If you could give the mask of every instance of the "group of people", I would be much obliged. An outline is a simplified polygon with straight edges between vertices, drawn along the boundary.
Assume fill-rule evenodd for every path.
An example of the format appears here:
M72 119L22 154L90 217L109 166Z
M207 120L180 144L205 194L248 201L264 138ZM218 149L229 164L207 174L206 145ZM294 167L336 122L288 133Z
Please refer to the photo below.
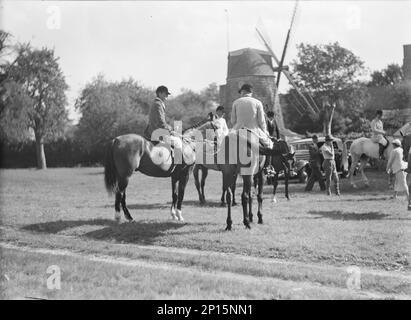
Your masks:
M318 140L318 136L314 135L312 138L312 143L309 147L309 163L311 171L310 175L308 179L305 191L311 191L316 181L318 181L321 191L326 191L327 195L331 195L331 181L335 182L334 183L334 187L335 193L338 197L340 194L339 181L335 159L335 152L333 144L334 139L330 136L326 136L324 144L321 146ZM321 166L324 170L325 174L325 184L321 170Z
M275 138L279 139L279 128L275 121L274 112L269 111L265 115L263 104L257 99L252 96L253 92L253 87L249 84L243 84L239 91L240 97L233 104L231 114L231 122L234 130L246 128L254 132L259 138L261 145L272 149ZM311 191L316 181L318 181L321 190L331 196L331 182L333 182L335 194L340 196L339 179L335 159L335 152L333 144L334 139L330 136L325 136L325 143L321 146L318 141L318 137L315 134L312 138L312 143L309 148L311 173L305 188L306 191ZM166 107L165 103L170 93L167 87L161 86L156 89L156 97L153 104L150 109L148 120L148 124L145 131L146 138L153 141L153 132L158 129L165 129L169 134L169 140L175 148L181 146L181 138L175 133L167 122L165 112ZM403 157L401 143L398 139L394 139L392 143L394 147L393 151L390 153L387 165L387 172L395 175L394 197L397 197L398 192L405 191L408 196L409 192L406 182L406 174L404 170ZM379 152L380 158L384 158L384 151L388 144L387 140L384 136L385 132L383 128L382 117L382 111L378 110L375 117L371 122L372 140L379 144ZM219 123L220 134L224 136L228 134L229 130L224 117L225 111L223 106L219 106L216 111L215 117ZM264 167L266 174L275 174L274 170L267 162ZM325 183L322 175L321 168L323 168L325 175Z
M231 122L234 130L246 128L255 133L258 138L261 145L267 148L273 148L273 139L272 135L275 133L278 139L279 135L279 130L274 117L274 113L269 111L266 118L263 105L260 101L252 96L253 92L253 87L249 84L243 84L239 90L240 98L234 101L231 113ZM149 111L148 124L144 133L145 137L150 140L156 142L160 140L156 137L153 137L153 133L158 129L162 129L168 131L167 139L170 141L163 141L176 148L180 148L182 143L178 133L174 132L171 127L166 121L166 116L165 112L166 108L165 102L170 94L167 87L161 86L156 89L156 97ZM223 136L227 135L229 131L224 117L225 113L223 106L219 106L216 111L215 115L218 126L219 133ZM264 167L265 172L271 175L275 173L274 169L267 162ZM160 139L164 139L163 135Z

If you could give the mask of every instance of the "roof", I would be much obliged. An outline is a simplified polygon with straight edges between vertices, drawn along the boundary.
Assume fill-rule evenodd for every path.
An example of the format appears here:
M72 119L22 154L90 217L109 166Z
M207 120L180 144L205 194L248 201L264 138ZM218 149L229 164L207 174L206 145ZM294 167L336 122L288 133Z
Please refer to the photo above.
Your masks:
M270 76L274 77L274 73L272 63L271 56L268 52L261 50L249 48L237 50L229 53L228 62L228 68L227 77L228 79L246 76Z

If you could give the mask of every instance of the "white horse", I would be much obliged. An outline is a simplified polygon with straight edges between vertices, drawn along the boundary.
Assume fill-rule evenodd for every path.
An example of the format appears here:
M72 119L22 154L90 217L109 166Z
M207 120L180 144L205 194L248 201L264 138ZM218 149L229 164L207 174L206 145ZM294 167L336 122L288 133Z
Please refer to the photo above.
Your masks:
M364 168L369 158L379 159L379 144L374 142L368 138L362 137L353 141L350 148L351 159L350 176L350 182L353 187L356 188L358 187L354 181L354 172L358 161L360 161L359 172L361 173L362 179L367 187L369 186L369 181L364 172ZM387 160L390 154L393 149L393 146L391 142L393 139L388 137L388 145L384 151L384 156Z

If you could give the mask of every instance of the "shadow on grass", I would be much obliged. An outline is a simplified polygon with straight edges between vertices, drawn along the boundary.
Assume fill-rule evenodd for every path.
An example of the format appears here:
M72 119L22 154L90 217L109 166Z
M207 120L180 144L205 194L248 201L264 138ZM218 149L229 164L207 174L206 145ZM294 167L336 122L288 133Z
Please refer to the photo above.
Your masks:
M307 212L310 214L315 215L334 220L380 220L390 216L389 215L378 212L356 213L345 213L339 210L327 211L314 211L312 210Z
M96 219L92 220L55 221L51 222L27 225L21 229L25 230L43 233L57 233L67 229L85 226L102 226L102 228L85 233L81 236L97 240L114 240L118 242L141 244L153 244L156 238L160 237L170 230L175 230L183 227L186 224L175 222L139 221L135 221L132 223L126 223L118 224L112 220L104 219Z
M139 204L127 204L128 209L131 210L144 210L163 209L168 208L171 206L171 202L166 202L168 203L162 203L144 204L145 203ZM103 206L102 208L110 208L114 209L114 201L113 199L113 204L108 204ZM185 203L184 201L183 204Z
M200 207L207 208L207 207L214 208L221 208L226 207L225 203L223 206L221 203L221 201L207 200L206 201L204 204L201 204L199 200L188 200L183 202L183 206L187 205L188 206ZM237 204L238 206L238 201ZM237 199L236 200L237 202Z

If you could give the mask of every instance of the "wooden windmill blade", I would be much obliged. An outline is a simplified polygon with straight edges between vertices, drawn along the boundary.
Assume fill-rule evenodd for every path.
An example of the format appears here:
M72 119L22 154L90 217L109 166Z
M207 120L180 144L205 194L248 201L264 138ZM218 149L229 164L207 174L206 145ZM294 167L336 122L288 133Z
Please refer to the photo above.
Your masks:
M317 114L317 113L305 96L303 95L289 73L288 70L282 69L279 70L285 75L289 82L294 88L296 91L306 104L308 108L312 113ZM257 33L271 55L279 67L280 61L266 41L262 34L259 30L260 29L256 28Z
M298 0L297 0L295 4L291 20L289 28L287 33L286 40L284 45L282 54L281 59L279 64L279 68L277 76L277 80L276 84L277 88L279 87L281 74L281 70L282 70L285 58L285 55L288 47L291 31L294 24L294 22L297 10L298 4Z

